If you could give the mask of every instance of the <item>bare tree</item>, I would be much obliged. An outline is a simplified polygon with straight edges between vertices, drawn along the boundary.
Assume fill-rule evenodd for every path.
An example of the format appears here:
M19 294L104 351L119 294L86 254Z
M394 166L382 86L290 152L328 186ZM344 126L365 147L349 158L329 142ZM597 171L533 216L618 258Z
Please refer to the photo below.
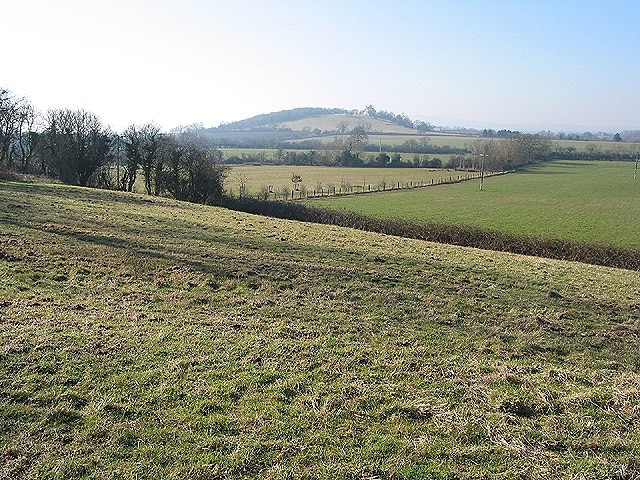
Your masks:
M547 157L550 149L551 142L547 136L527 134L517 134L500 141L500 147L496 153L496 159L500 164L502 169L507 170L512 168L537 162Z
M367 131L363 125L358 125L352 129L346 143L346 147L347 147L349 151L358 151L362 148L369 137Z
M246 197L247 196L248 188L247 186L248 182L248 176L245 172L241 172L236 175L239 191L239 198L242 199Z
M142 160L141 165L145 182L145 190L148 195L152 195L152 187L155 181L153 177L154 169L158 159L158 136L160 132L160 126L150 123L143 126L141 130L142 136Z
M46 118L46 129L44 133L44 153L46 157L49 171L66 183L81 185L89 185L92 177L99 167L107 163L110 151L110 132L102 124L97 116L84 110L75 110L61 109L49 111Z
M154 175L157 170L156 166L158 161L158 140L160 133L160 127L152 123L148 123L141 126L132 125L124 132L125 146L127 161L124 171L123 180L124 189L131 192L137 178L137 172L140 168L144 177L145 190L148 195L154 194L154 185L156 182Z
M15 149L20 162L20 169L24 174L30 170L30 162L36 154L41 143L41 136L36 130L36 123L38 119L38 115L35 109L31 104L24 102L21 107L19 112L20 116L20 120L18 123L18 129L15 140Z
M13 162L16 152L19 156L19 139L25 130L25 123L36 117L32 106L23 98L17 98L8 89L0 88L0 167L3 166L9 169L13 169Z
M162 137L159 152L159 157L162 167L158 180L163 191L167 192L177 199L198 203L209 204L214 203L221 198L224 192L224 182L228 169L219 163L216 155L200 147L186 135L179 138L171 136Z
M294 185L294 190L297 191L299 190L299 185L302 181L303 180L300 174L296 173L293 173L291 179L291 181Z
M126 191L131 192L137 179L137 174L141 161L141 156L140 135L138 129L135 125L131 125L123 133L126 161L123 167L123 173L120 182L119 189Z

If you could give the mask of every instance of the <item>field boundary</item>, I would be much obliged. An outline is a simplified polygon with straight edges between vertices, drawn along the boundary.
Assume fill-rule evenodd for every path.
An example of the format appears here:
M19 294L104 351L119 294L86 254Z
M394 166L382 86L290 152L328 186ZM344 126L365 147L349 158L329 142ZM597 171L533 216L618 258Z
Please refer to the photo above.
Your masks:
M432 177L431 182L391 182L377 185L369 184L366 189L364 185L351 185L347 187L338 186L334 186L330 188L318 190L314 189L296 190L292 190L290 195L279 194L276 192L269 192L274 198L269 197L270 201L309 200L317 198L335 197L353 195L360 195L421 188L461 183L467 181L474 180L478 180L482 177L486 178L514 173L515 169L506 171L482 173L478 172L465 172L465 175L451 175L448 180L446 178L434 179Z

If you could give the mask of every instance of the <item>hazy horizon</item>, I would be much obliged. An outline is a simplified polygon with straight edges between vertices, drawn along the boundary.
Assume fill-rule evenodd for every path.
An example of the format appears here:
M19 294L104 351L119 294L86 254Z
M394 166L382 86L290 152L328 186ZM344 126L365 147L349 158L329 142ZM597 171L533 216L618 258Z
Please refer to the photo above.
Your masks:
M83 108L93 112L117 131L133 123L157 122L163 129L199 123L209 128L261 114L302 107L361 109L368 105L439 125L496 128L566 131L608 131L640 128L640 92L635 85L640 69L640 40L634 29L640 19L640 3L628 1L544 1L538 2L488 1L326 1L186 0L178 3L167 0L112 1L86 0L23 0L3 5L3 27L0 38L8 47L3 54L4 69L0 85L30 100L40 111L52 108ZM437 119L450 119L455 125Z

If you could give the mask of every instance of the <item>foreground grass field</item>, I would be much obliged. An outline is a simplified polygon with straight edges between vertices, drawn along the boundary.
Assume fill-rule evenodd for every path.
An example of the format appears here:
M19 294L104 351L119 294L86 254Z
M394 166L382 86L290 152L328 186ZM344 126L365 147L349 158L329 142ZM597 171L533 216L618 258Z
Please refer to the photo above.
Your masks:
M567 239L635 248L640 248L640 179L634 179L634 164L630 162L596 162L557 161L538 165L514 174L486 179L483 192L479 190L479 180L438 187L363 196L354 196L313 200L313 204L330 208L352 210L369 215L469 225L512 233Z
M640 351L640 283L636 272L446 246L335 227L290 222L161 199L61 186L0 183L0 477L12 478L636 478L640 473Z

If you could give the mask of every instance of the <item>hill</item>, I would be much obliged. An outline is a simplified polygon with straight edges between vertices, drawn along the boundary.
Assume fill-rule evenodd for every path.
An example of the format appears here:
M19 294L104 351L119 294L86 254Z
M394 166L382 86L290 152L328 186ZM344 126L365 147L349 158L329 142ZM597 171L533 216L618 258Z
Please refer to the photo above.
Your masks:
M314 118L337 114L348 114L349 111L342 109L338 109L316 108L313 107L309 108L299 108L257 115L243 120L222 124L217 128L212 130L231 132L253 130L257 131L262 130L275 130L282 129L282 124L310 118Z
M640 331L637 272L434 244L342 228L272 219L158 198L62 186L2 182L0 188L0 478L8 478L334 478L633 478L639 475L640 357L636 344Z
M203 129L199 130L200 134L212 143L223 143L246 145L257 143L264 145L266 141L274 143L305 138L341 134L349 131L357 126L362 126L371 133L382 134L418 134L412 123L406 116L398 115L383 111L377 113L374 108L367 114L353 110L321 108L297 108L295 109L263 114L239 121L223 124L216 128Z

